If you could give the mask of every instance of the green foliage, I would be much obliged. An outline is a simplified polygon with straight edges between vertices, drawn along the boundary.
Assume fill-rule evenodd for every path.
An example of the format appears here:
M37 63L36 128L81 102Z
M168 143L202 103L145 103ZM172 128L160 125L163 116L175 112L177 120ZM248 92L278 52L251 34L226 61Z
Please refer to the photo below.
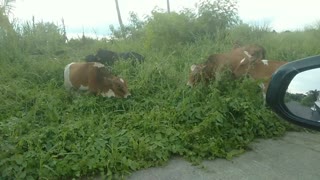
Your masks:
M315 89L316 90L311 90L306 93L307 94L295 93L286 93L285 102L294 101L298 102L302 105L310 107L314 105L314 102L318 100L319 96L319 91Z
M13 8L14 7L13 4L15 1L16 0L2 0L0 3L0 13L2 16L4 16L0 18L2 18L5 16L7 17L5 17L7 20L7 22L9 22L7 16L7 14L8 16L11 12L11 11Z
M135 38L136 41L143 43L145 49L152 50L160 50L163 52L169 52L173 49L178 49L189 43L193 43L200 37L207 37L213 40L220 38L225 38L226 35L225 30L232 27L240 22L237 12L237 3L232 0L221 0L217 1L202 1L196 9L185 9L178 13L174 12L170 13L166 13L161 10L156 9L152 11L151 16L147 17L146 23L139 20L135 14L131 14L131 23L125 27L126 36L129 38ZM110 27L113 37L118 39L122 38L120 29L117 29L112 26Z
M285 102L294 101L301 102L304 97L306 97L306 95L301 93L291 93L287 92L285 96Z
M314 102L318 100L319 95L319 91L317 90L311 90L306 93L307 94L301 101L301 103L302 105L310 107L314 105Z
M266 55L267 59L274 60L291 61L305 57L320 54L320 50L314 45L317 43L316 37L320 37L320 28L317 26L309 27L304 31L283 32L279 32L271 31L271 28L267 26L251 26L247 24L241 24L229 30L228 31L229 36L226 37L226 42L232 43L237 42L241 44L257 43L263 45L267 51Z
M40 54L53 54L58 51L64 49L60 47L63 47L65 43L65 38L63 34L62 28L60 28L56 25L52 23L42 22L40 22L36 23L33 18L33 20L30 24L30 22L26 22L26 23L21 25L21 27L18 27L18 31L21 36L20 35L21 40L20 41L22 50L29 54L39 55Z
M112 33L112 39L122 39L123 37L123 35L121 34L124 33L127 38L134 38L135 40L139 39L143 35L143 31L141 30L145 24L145 22L141 21L138 17L136 13L132 12L130 12L129 25L125 26L124 27L123 32L121 30L120 28L116 28L112 25L109 26L110 29Z
M219 74L219 78L208 86L200 85L192 89L186 86L190 65L202 62L210 54L229 50L235 40L245 43L257 43L265 46L269 57L289 60L319 53L318 43L311 37L319 35L319 27L313 27L308 30L291 34L270 32L268 28L251 27L244 24L237 26L237 17L232 2L220 0L218 4L204 3L199 6L199 15L190 10L167 14L155 11L145 23L133 16L132 25L128 29L127 39L117 39L115 34L113 41L97 40L85 37L81 39L73 39L65 43L60 26L43 22L18 25L1 22L0 47L0 100L2 104L0 108L0 179L68 179L99 175L105 178L123 179L133 171L163 164L172 156L180 155L197 164L203 159L225 158L229 159L246 151L249 144L256 138L269 138L283 135L288 130L296 129L279 118L269 109L263 105L262 95L257 82L249 78L244 78L234 81L227 70ZM117 51L135 50L146 56L145 62L140 65L132 66L130 62L118 61L112 68L113 72L127 80L132 95L129 99L103 98L80 92L67 92L63 87L63 69L68 62L81 60L86 54L94 53L98 48L107 48ZM58 50L66 51L63 56L57 55ZM1 18L7 18L3 13Z
M146 30L145 47L148 48L159 48L163 49L165 47L169 45L168 49L169 48L175 48L174 45L178 45L179 43L184 44L192 39L192 31L190 31L191 24L188 18L183 14L173 13L167 14L169 13L152 12L152 19L150 19L146 26Z
M197 30L201 32L206 34L207 33L214 35L217 31L218 30L225 30L239 23L240 21L237 12L237 2L233 0L219 0L211 2L210 0L205 0L200 3L198 7L197 21L195 25L197 26Z
M132 171L165 163L173 155L182 155L195 162L205 158L223 157L230 158L244 151L249 143L256 137L270 137L284 134L286 126L272 113L262 105L262 98L256 82L246 79L235 81L230 81L230 73L221 74L221 80L215 82L207 88L202 85L192 90L185 86L185 79L171 63L180 60L175 57L168 58L167 62L156 65L161 60L155 60L137 67L130 67L128 62L120 62L115 65L114 71L129 80L129 86L133 96L128 99L105 99L82 93L67 93L63 87L63 67L69 60L58 59L52 61L44 57L42 61L35 59L27 59L20 63L16 63L14 67L7 66L1 87L4 93L1 97L1 101L6 105L1 107L1 120L0 124L1 140L1 157L0 168L2 177L19 179L32 178L55 178L78 177L86 175L102 174L108 177L122 177Z
M270 28L266 26L265 27L257 26L251 26L247 24L243 24L243 23L229 30L230 36L230 38L229 36L231 42L236 42L242 44L257 43L255 42L260 41L265 38L269 38L271 33Z
M19 51L15 48L19 45L18 42L18 34L15 32L14 27L15 29L15 24L14 22L10 23L9 20L8 15L10 12L12 8L12 4L13 0L5 0L1 2L0 7L0 61L1 59L0 63L1 65L1 61L9 61L13 60L18 57Z

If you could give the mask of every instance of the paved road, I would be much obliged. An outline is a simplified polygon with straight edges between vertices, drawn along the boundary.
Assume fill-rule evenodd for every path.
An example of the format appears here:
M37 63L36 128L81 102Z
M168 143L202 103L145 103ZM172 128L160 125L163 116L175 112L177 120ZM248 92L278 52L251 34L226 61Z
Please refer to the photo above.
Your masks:
M174 158L168 162L165 166L146 169L135 172L128 177L129 180L320 180L320 132L316 133L296 132L289 132L284 137L274 140L270 139L264 140L259 140L251 144L252 150L241 155L230 161L222 159L218 159L210 161L204 161L201 165L193 166L188 162L181 158Z
M319 121L320 120L320 116L319 112L312 111L310 107L302 106L299 102L293 101L289 101L291 102L286 103L286 105L291 112L296 115L307 119L315 121Z

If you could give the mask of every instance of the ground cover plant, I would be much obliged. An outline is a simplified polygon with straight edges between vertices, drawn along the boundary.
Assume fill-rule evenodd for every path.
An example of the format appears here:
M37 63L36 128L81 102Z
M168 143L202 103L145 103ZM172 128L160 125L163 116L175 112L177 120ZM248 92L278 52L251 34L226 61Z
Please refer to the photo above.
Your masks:
M126 38L117 37L121 31L113 28L112 40L87 38L73 39L65 43L63 28L55 24L42 22L18 23L1 21L0 34L0 117L0 179L64 179L99 176L110 178L124 178L132 172L140 169L164 164L173 156L181 156L196 164L205 159L224 158L228 159L245 152L252 141L257 138L270 138L282 136L285 132L296 128L280 119L267 107L263 105L262 95L257 82L247 77L234 81L228 70L221 73L216 81L212 81L209 86L200 85L194 88L186 86L190 65L204 61L209 54L229 50L235 41L243 43L257 43L266 47L268 59L289 61L320 53L315 36L320 36L320 29L317 25L307 28L303 31L276 33L267 27L255 27L240 22L234 8L234 13L226 13L225 9L233 4L223 6L207 2L201 5L197 14L190 10L168 14L157 10L145 21L134 19L126 28ZM96 97L89 94L66 91L63 86L63 74L64 66L73 61L81 61L85 55L92 53L99 48L106 48L120 52L133 50L144 55L147 59L140 65L132 66L130 62L119 61L112 67L112 71L127 80L132 96L126 99ZM0 17L5 20L6 14L1 12ZM215 22L207 23L214 16ZM214 11L217 7L222 11Z

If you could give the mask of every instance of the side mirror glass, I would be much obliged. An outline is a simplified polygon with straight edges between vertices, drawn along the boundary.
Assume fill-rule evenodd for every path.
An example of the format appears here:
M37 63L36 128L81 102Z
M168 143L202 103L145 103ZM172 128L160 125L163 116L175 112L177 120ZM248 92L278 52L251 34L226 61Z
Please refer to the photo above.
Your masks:
M286 106L291 113L295 115L303 118L307 120L320 122L320 84L320 68L316 68L318 69L313 69L309 70L299 73L294 77L290 83L286 92L284 101Z
M273 75L268 88L266 96L266 100L267 104L271 107L273 111L286 120L295 124L308 128L314 129L320 131L320 55L316 55L318 56L313 56L293 61L281 66Z

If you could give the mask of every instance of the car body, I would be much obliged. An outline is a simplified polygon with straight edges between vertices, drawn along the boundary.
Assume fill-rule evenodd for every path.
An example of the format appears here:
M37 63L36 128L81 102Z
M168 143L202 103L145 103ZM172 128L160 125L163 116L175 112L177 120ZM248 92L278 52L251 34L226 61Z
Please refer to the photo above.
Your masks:
M293 61L282 66L273 74L272 78L267 91L266 98L267 103L272 109L275 112L280 116L288 121L298 125L320 131L320 116L315 119L303 116L296 112L291 109L289 109L285 102L285 97L289 86L293 81L298 74L303 74L307 75L307 71L318 69L320 70L320 55L319 55L309 57ZM316 74L312 74L308 73L309 79L311 75L314 80L318 80L320 75ZM307 86L312 82L306 81L300 82L300 86ZM311 113L317 110L316 107L310 108L309 109ZM314 106L319 100L318 98L314 103ZM320 83L312 83L317 85L320 84Z

